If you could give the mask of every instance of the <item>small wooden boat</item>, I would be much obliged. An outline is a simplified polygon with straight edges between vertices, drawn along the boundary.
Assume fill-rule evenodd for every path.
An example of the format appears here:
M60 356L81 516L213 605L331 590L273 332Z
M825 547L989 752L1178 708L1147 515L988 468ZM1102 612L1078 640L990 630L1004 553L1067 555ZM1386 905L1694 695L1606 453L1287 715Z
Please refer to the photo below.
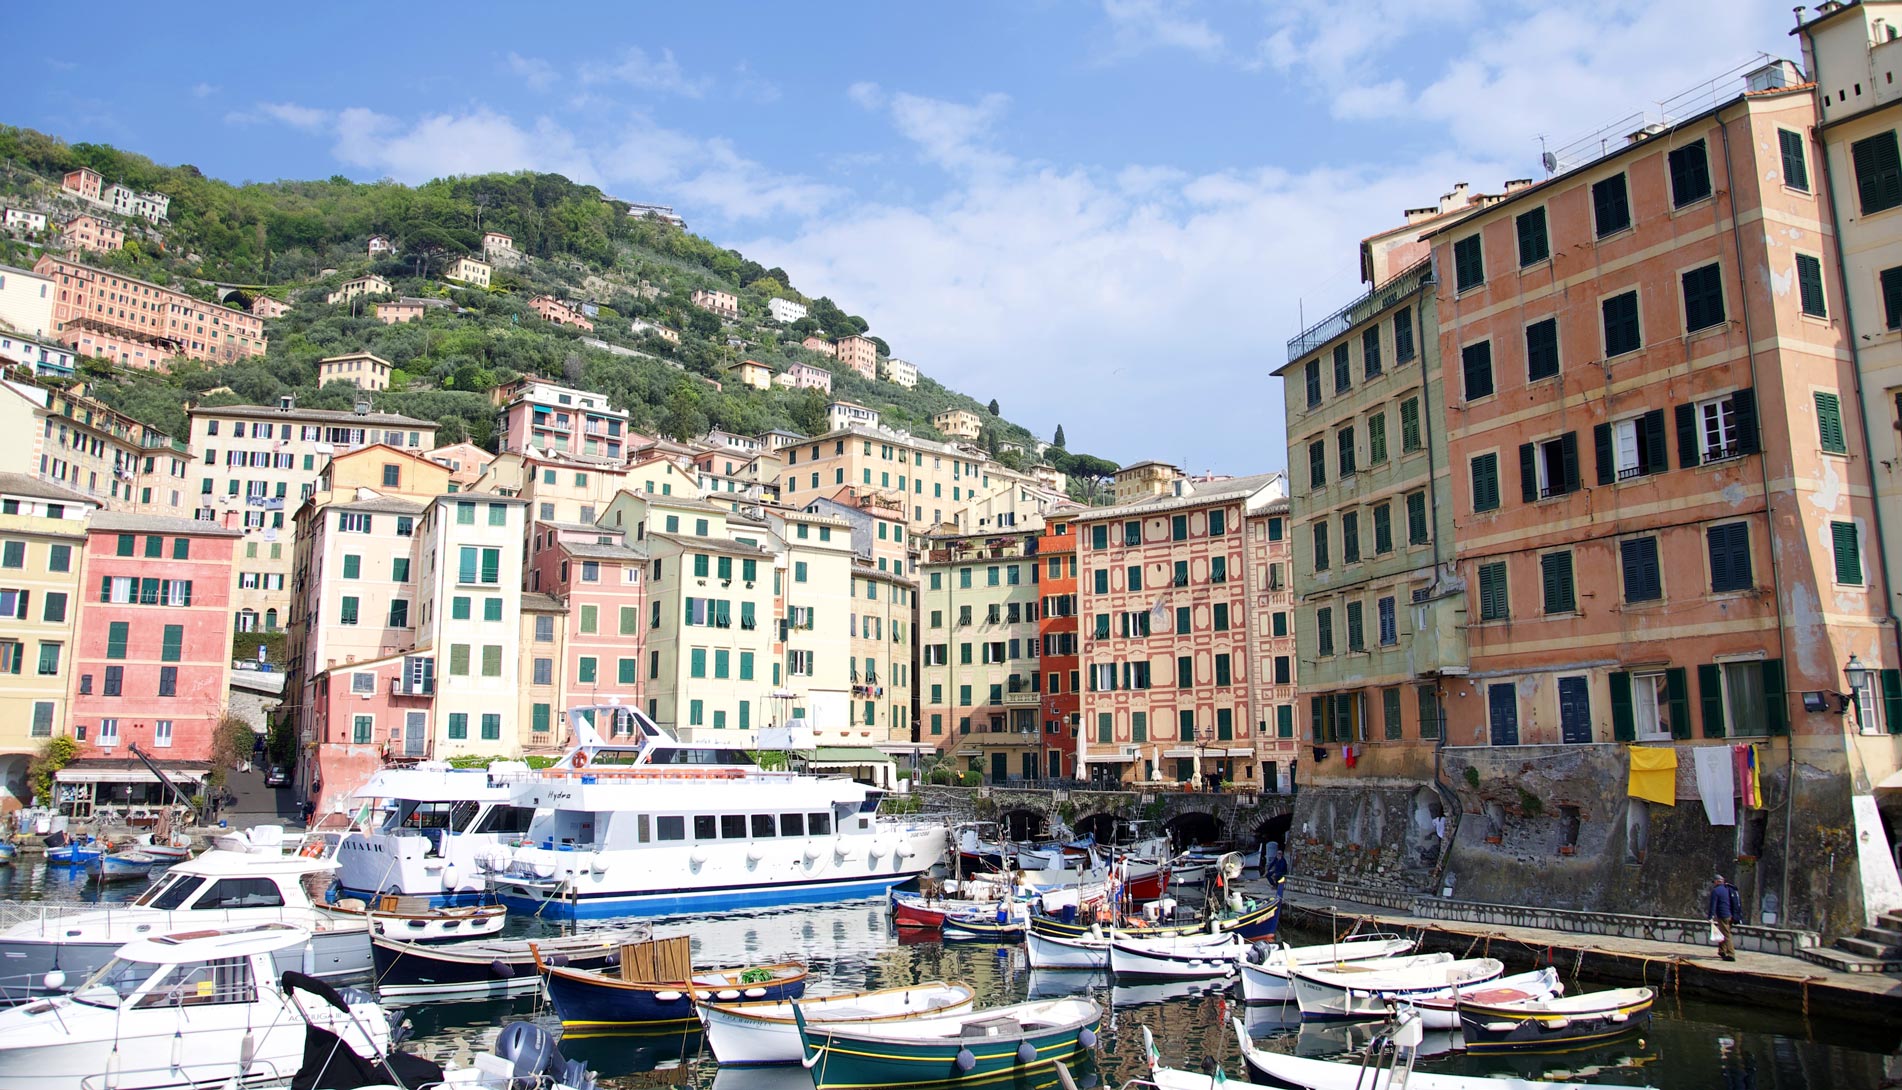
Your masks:
M95 879L101 883L145 879L159 861L156 857L141 851L125 851L102 856L96 862Z
M1459 1007L1468 1002L1489 1005L1499 1005L1544 1000L1563 994L1564 986L1555 968L1549 966L1538 970L1498 978L1472 989L1458 990L1445 995L1411 1000L1412 1004L1420 1013L1423 1026L1427 1031L1459 1031L1461 1023Z
M1483 984L1503 975L1503 963L1493 958L1453 959L1447 954L1428 954L1323 967L1298 967L1290 971L1291 979L1304 1020L1325 1020L1387 1018L1393 1003L1418 1001Z
M1257 942L1252 945L1239 964L1244 1000L1248 1002L1288 1002L1295 998L1288 971L1295 967L1351 963L1406 955L1416 948L1417 941L1393 936L1370 936L1361 938L1349 938L1339 942L1298 947Z
M183 861L191 857L190 842L181 836L172 840L164 842L153 841L136 846L136 850L152 856L165 865Z
M70 843L57 847L47 849L44 856L45 860L49 865L64 866L84 866L95 862L106 854L104 847L98 844L85 844Z
M699 1028L694 1011L695 1001L785 1000L803 997L807 976L805 966L791 962L693 971L685 935L631 945L622 950L618 964L606 969L553 965L537 955L534 963L567 1036L686 1027Z
M1439 1074L1414 1070L1413 1063L1424 1034L1416 1015L1403 1016L1396 1031L1376 1038L1361 1061L1320 1060L1258 1049L1239 1018L1231 1021L1245 1065L1265 1085L1296 1087L1305 1090L1568 1090L1594 1090L1585 1084L1537 1081L1511 1076L1492 1077ZM1163 1090L1211 1090L1209 1076L1172 1070L1167 1078L1158 1070L1154 1081ZM1250 1084L1230 1081L1229 1086L1243 1090Z
M1021 939L1026 929L1025 917L1020 906L1000 907L992 912L978 911L947 915L941 928L941 934L946 941L971 941L992 940L1014 944Z
M1458 1014L1467 1049L1476 1051L1531 1050L1582 1046L1628 1033L1649 1023L1656 992L1647 987L1630 987L1586 993L1574 996L1497 1001L1480 994L1460 997Z
M0 841L0 866L11 865L15 860L18 850L17 846L12 841Z
M1220 931L1237 933L1247 941L1272 940L1277 932L1279 900L1271 899L1266 901L1244 902L1241 910L1224 912L1218 916L1215 925ZM1097 923L1080 915L1075 920L1065 920L1047 915L1032 915L1030 922L1031 929L1047 935L1073 938L1088 933ZM1205 919L1187 922L1147 925L1139 929L1150 935L1183 934L1208 934L1211 926ZM1133 919L1126 929L1137 930Z
M1019 1075L1095 1050L1102 1013L1094 1001L1068 998L1033 1002L954 1015L889 1022L845 1022L807 1023L797 1003L793 1008L803 1047L802 1059L817 1090L974 1083Z
M1239 936L1230 933L1152 937L1119 931L1111 934L1109 941L1109 970L1119 976L1146 976L1176 979L1203 979L1234 975L1237 963L1247 948Z
M695 1008L721 1067L732 1065L797 1064L802 1052L793 1000L766 1000L735 1002L699 1001ZM819 1025L834 1022L877 1023L964 1013L973 1007L976 993L968 984L933 981L913 986L849 993L796 1001L809 1024Z
M385 997L483 995L494 997L536 991L541 986L531 942L550 963L596 969L617 963L623 945L646 938L650 931L644 926L598 929L560 937L533 940L488 938L446 943L415 943L374 936L369 941L379 994Z
M506 925L507 909L500 905L485 905L426 908L427 898L403 898L392 895L384 897L374 908L359 898L344 898L329 907L335 913L365 917L371 935L407 942L448 942L484 937L498 932Z
M1088 970L1101 971L1108 968L1109 940L1102 934L1089 932L1073 937L1044 934L1033 926L1026 936L1031 969Z

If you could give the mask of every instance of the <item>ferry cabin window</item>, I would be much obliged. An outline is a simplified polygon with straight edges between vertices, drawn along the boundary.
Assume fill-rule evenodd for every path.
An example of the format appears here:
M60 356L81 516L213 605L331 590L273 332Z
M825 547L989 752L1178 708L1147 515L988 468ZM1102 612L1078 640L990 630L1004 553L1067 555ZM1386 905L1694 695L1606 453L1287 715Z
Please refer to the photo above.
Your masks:
M715 815L695 815L694 820L694 840L711 840L716 839L716 833L717 821Z
M646 814L639 814L637 818L637 838L639 843L647 843L651 841L650 828L650 817Z
M154 963L115 959L110 961L71 994L75 1002L97 1006L115 1005L142 987L151 977L171 972L175 967ZM105 1000L97 989L108 989L118 998Z
M801 814L780 814L780 828L782 836L792 837L805 835L805 816Z
M283 907L284 901L275 883L265 878L225 878L218 880L193 907L197 909L224 909L274 907Z
M746 837L746 819L744 815L723 815L721 819L722 837L735 839Z
M176 965L135 1004L140 1008L166 1006L256 1002L256 996L249 960L245 958L225 958L202 963Z
M672 816L660 816L656 818L657 839L661 841L680 841L686 839L685 817L674 815Z
M204 885L206 880L200 876L182 874L169 876L136 899L134 905L164 910L178 909L199 889Z
M484 815L476 832L487 833L524 833L528 831L535 809L528 807L504 806L495 806Z
M769 838L775 836L775 818L771 815L752 815L751 819L753 836L757 838Z
M402 826L413 829L439 829L451 827L454 807L458 804L446 802L418 802L403 819Z
M810 813L808 817L808 831L810 835L818 836L831 835L831 815L827 813Z

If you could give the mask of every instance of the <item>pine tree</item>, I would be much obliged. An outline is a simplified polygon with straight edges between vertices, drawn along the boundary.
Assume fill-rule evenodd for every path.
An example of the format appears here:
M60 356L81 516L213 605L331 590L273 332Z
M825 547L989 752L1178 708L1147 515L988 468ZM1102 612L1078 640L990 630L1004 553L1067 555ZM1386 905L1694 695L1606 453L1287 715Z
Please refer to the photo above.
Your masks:
M994 397L989 403L988 408L989 413L993 416L1000 416L1000 405Z
M1052 445L1058 448L1065 448L1066 444L1063 426L1059 424L1055 430Z

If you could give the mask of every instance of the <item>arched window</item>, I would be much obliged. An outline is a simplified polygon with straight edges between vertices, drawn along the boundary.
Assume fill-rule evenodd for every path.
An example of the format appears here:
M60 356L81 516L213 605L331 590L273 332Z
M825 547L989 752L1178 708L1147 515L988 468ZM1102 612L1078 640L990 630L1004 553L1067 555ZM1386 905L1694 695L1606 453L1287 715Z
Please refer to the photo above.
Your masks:
M247 609L239 611L237 615L237 631L247 633L256 631L258 626L258 616L255 611Z
M265 630L275 632L278 628L278 610L275 608L269 608L265 614Z

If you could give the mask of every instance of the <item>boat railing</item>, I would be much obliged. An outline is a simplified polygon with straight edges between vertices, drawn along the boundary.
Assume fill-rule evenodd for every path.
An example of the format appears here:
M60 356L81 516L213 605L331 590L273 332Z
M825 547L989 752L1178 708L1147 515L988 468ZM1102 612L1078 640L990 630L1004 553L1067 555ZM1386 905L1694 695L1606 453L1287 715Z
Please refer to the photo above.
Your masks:
M191 1064L184 1067L168 1066L145 1069L121 1068L82 1078L79 1083L80 1090L103 1090L131 1083L135 1085L141 1084L147 1079L152 1079L154 1085L165 1085L160 1080L176 1080L182 1073L189 1077ZM280 1072L275 1064L267 1060L255 1059L248 1064L243 1082L254 1085L273 1085L287 1084L296 1071L291 1070ZM220 1077L209 1081L222 1086L226 1080Z
M0 928L9 928L23 924L41 924L49 920L100 912L110 912L113 906L107 904L45 901L0 900Z

